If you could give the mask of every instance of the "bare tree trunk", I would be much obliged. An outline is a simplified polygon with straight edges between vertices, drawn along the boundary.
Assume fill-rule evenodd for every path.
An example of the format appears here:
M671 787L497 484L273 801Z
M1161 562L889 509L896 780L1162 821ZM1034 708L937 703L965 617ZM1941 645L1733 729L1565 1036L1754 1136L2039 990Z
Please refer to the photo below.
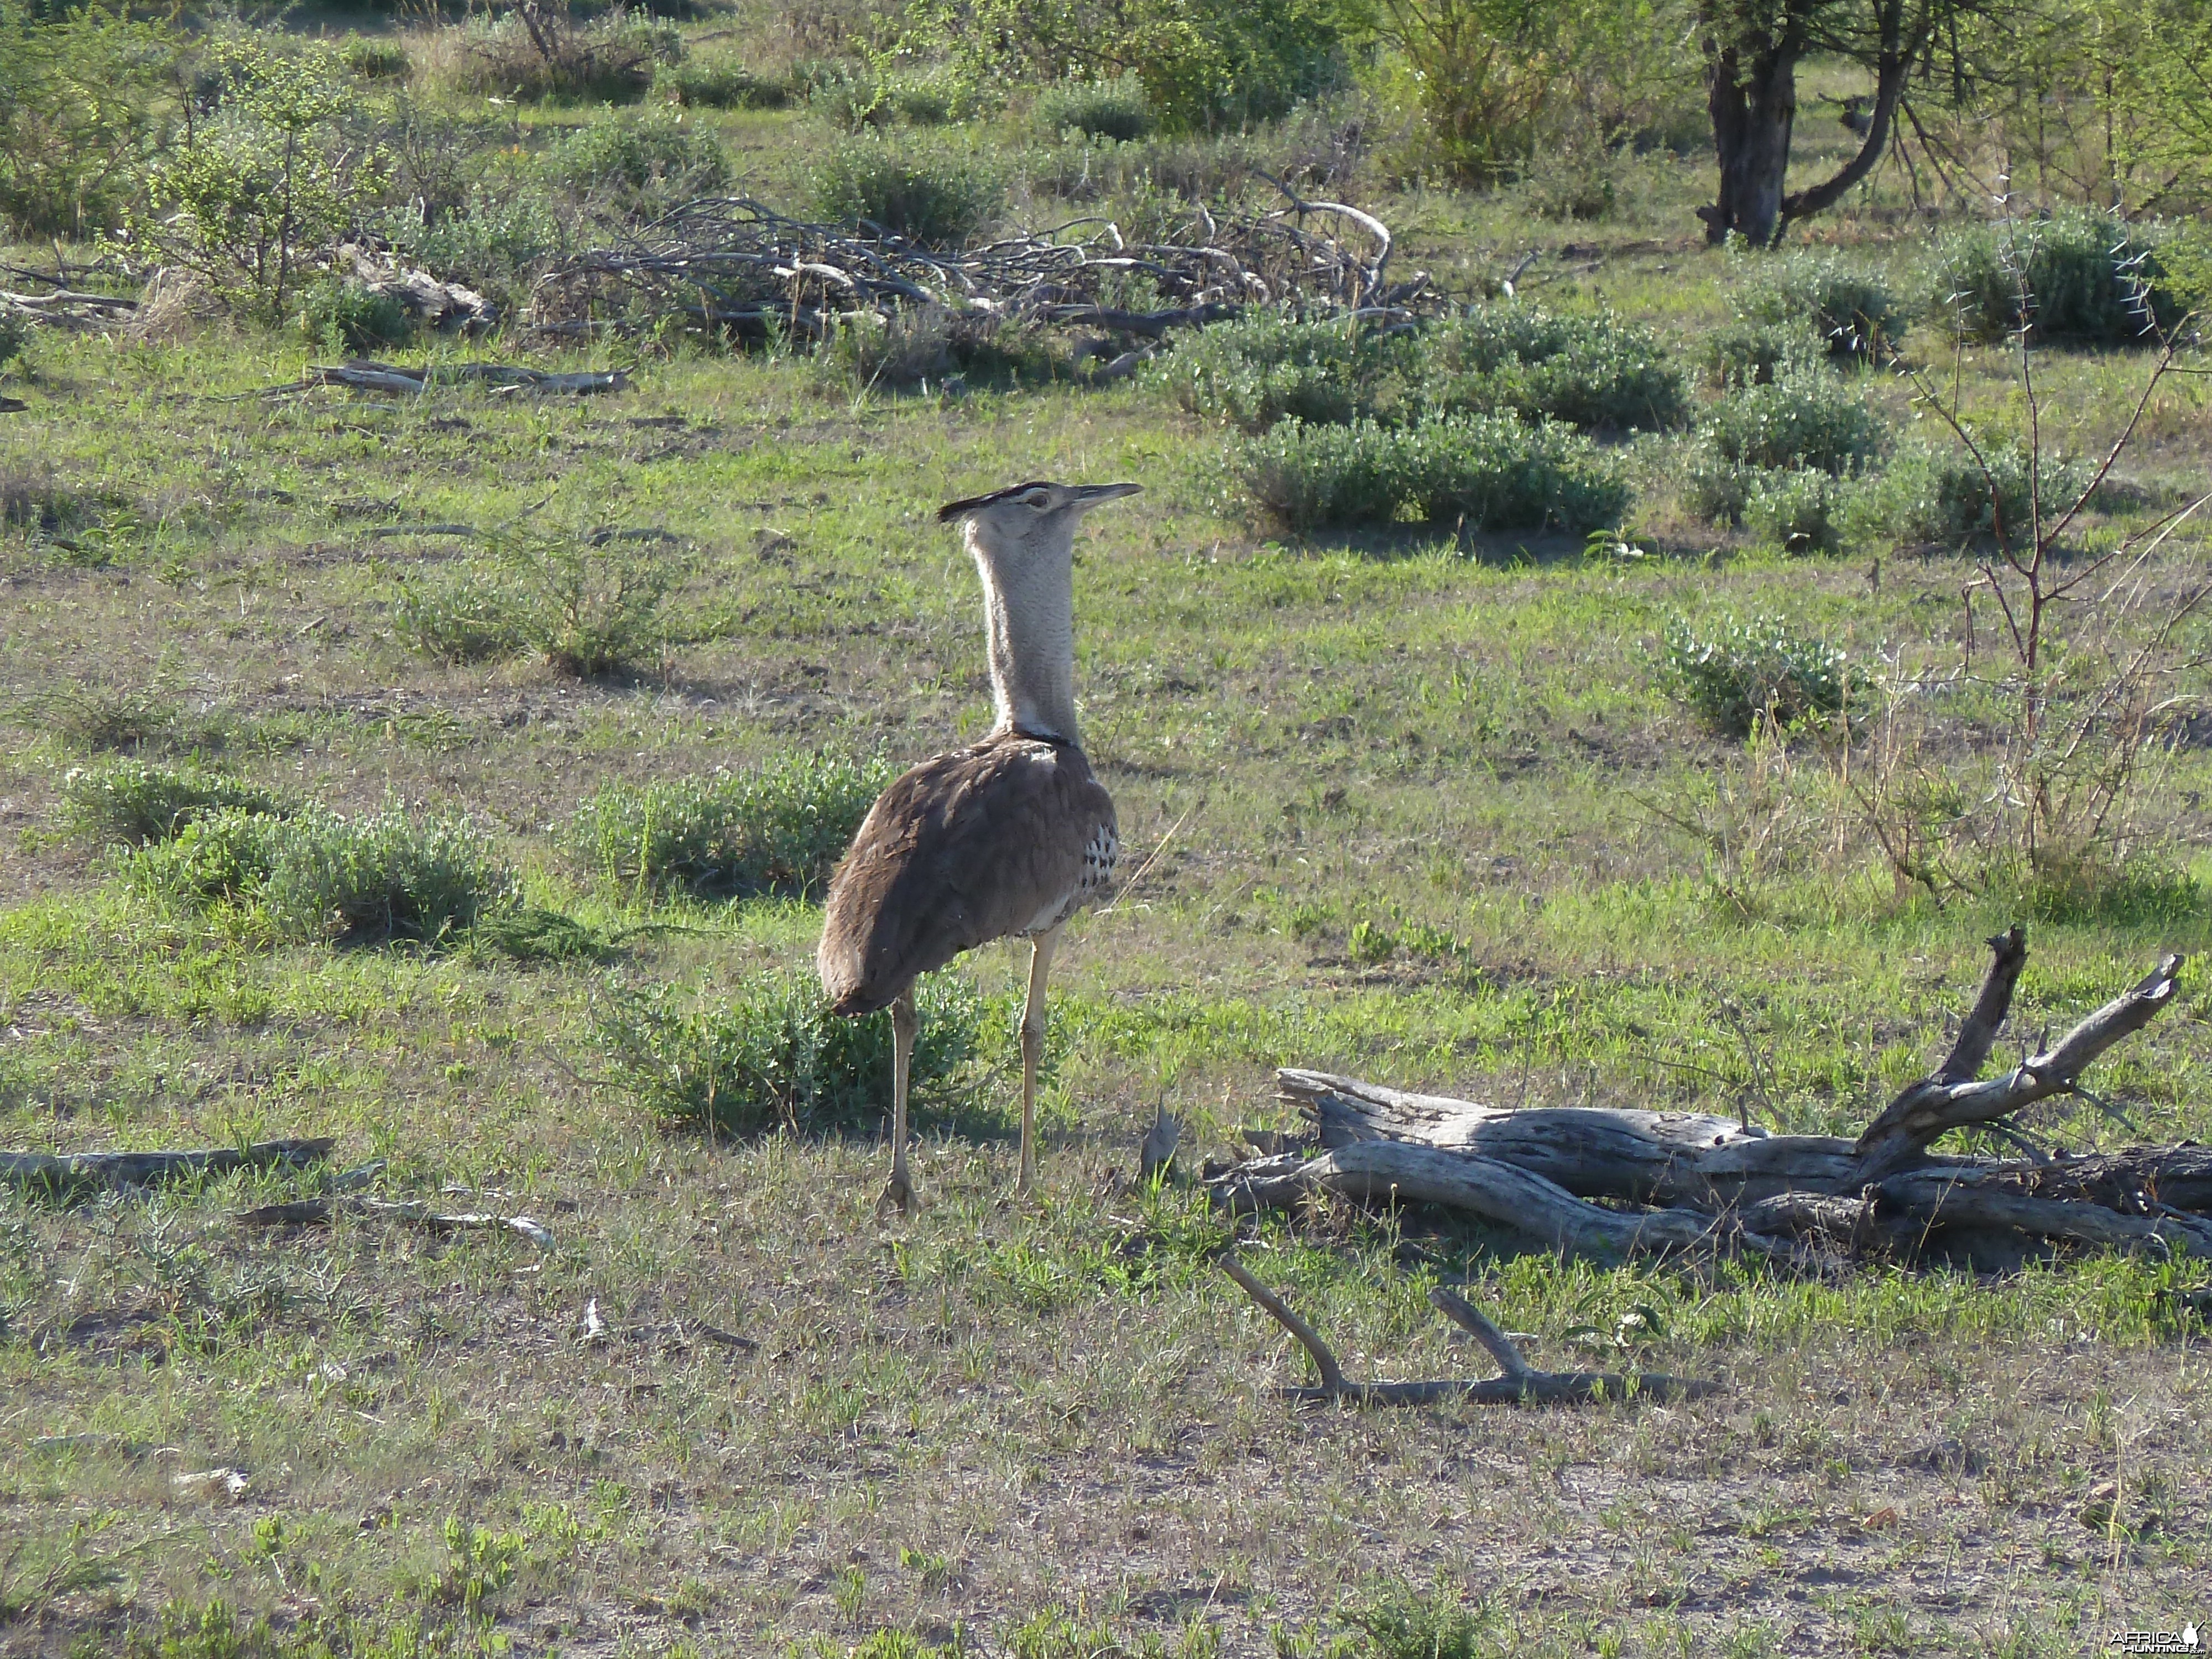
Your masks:
M1706 224L1709 241L1718 245L1734 232L1759 248L1771 245L1782 227L1784 185L1796 106L1795 69L1804 44L1797 18L1785 14L1778 33L1752 28L1735 40L1724 40L1709 15L1706 40L1708 100L1719 167L1717 203L1697 210Z

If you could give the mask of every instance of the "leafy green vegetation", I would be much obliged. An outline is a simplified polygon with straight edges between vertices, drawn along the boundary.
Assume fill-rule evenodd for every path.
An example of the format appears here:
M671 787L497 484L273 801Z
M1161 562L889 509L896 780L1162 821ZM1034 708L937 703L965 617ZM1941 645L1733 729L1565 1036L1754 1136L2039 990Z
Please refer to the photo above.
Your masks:
M738 773L709 779L678 779L644 785L607 784L580 806L568 833L586 866L622 890L722 897L782 891L819 894L875 798L890 781L890 769L880 760L860 762L839 754L800 752Z
M611 998L597 1017L592 1033L612 1086L650 1116L672 1125L744 1136L768 1129L873 1128L887 1110L893 1053L889 1012L848 1019L830 1014L810 972L757 978L727 1004L703 1007L672 988ZM943 1106L985 1047L986 1006L971 988L952 975L923 980L915 996L920 1028L910 1065L910 1097L918 1110Z
M61 793L74 829L94 845L143 846L173 839L198 819L224 811L275 817L283 814L283 805L276 794L238 778L191 766L170 767L137 760L120 760L72 769L63 780Z
M1663 672L1680 698L1722 734L1742 738L1764 727L1787 732L1834 725L1865 715L1873 703L1873 684L1835 642L1806 634L1779 617L1762 617L1745 622L1728 618L1717 631L1706 632L1679 618L1668 623L1665 636Z
M1440 417L1396 428L1372 423L1308 426L1293 419L1246 443L1233 465L1252 501L1289 530L1392 523L1404 518L1431 525L1463 524L1473 530L1556 527L1579 533L1617 520L1630 499L1628 488L1591 441L1559 424L1528 425L1510 416Z

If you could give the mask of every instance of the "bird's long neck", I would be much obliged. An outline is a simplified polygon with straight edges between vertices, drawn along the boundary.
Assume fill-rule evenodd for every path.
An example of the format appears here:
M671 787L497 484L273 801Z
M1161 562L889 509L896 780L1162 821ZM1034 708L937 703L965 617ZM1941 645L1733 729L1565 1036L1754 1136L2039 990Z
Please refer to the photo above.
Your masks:
M989 665L995 712L994 735L1012 732L1079 742L1073 685L1073 660L1072 569L1068 556L1045 556L1000 561L978 541L970 540L984 591Z

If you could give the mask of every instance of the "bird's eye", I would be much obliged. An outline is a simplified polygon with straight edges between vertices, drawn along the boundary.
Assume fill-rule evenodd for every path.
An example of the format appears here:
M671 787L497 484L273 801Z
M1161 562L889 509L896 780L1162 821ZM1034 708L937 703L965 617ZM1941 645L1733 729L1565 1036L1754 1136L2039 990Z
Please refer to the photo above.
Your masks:
M1040 511L1048 505L1049 498L1046 492L1040 490L1031 492L1023 497L1024 504Z

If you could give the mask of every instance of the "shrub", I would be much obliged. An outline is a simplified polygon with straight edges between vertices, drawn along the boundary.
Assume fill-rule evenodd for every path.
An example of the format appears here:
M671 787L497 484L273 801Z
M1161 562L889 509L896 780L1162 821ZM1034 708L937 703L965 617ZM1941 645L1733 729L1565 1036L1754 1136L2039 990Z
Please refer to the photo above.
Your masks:
M2089 344L2120 344L2148 337L2153 327L2171 327L2182 309L2164 283L2155 250L2130 228L2094 216L2067 213L2051 219L1968 231L1952 237L1938 252L1935 303L1962 337L1987 343L2016 331L2031 318L2036 339ZM2022 313L2022 283L2028 295L2027 312Z
M1000 211L1005 198L1004 181L994 165L971 151L862 137L845 141L830 152L814 173L812 187L817 205L827 217L848 223L870 223L917 242L937 246L954 246L971 237Z
M483 916L513 906L517 891L514 876L499 860L487 836L458 815L417 817L398 806L350 820L320 809L284 822L259 896L279 935L352 945L405 940L436 945L447 942Z
M229 85L218 112L197 126L190 141L171 148L149 175L144 198L128 216L134 255L166 262L198 275L213 294L274 320L285 315L295 286L383 189L387 158L380 146L346 132L343 121L356 98L336 52L318 46L280 53L249 38L227 40L217 57Z
M221 811L277 817L284 810L272 793L239 780L193 767L167 767L138 761L118 761L101 766L72 769L64 778L61 792L71 825L79 835L98 844L146 845L173 839L191 823Z
M682 106L726 109L777 109L790 103L792 94L788 82L759 74L733 58L688 58L659 71L653 84L655 93Z
M1407 516L1481 531L1552 526L1578 532L1618 521L1630 495L1607 458L1588 440L1554 422L1531 426L1510 416L1440 418L1394 429L1364 421L1344 426L1310 425L1291 420L1246 443L1234 462L1246 490L1259 505L1290 530L1384 522Z
M498 18L473 20L467 25L463 46L447 77L457 90L531 100L557 100L617 103L635 101L653 85L658 66L681 59L681 38L672 26L627 12L611 13L578 30L563 15L514 11Z
M1351 322L1295 322L1278 314L1260 313L1191 332L1161 361L1155 374L1182 408L1204 417L1230 423L1247 434L1264 432L1286 418L1310 424L1339 424L1376 413L1378 382L1401 354L1394 343Z
M861 388L881 385L903 388L944 378L952 371L955 323L951 313L938 306L903 307L887 317L872 310L840 315L819 347L818 358L823 365Z
M1855 520L1866 529L1905 542L1961 546L1995 534L2000 509L2007 541L2018 544L2030 538L2033 517L2027 450L2017 443L1983 447L1987 472L1961 447L1919 443L1902 451L1866 489L1856 508ZM2040 467L2039 493L2045 519L2054 518L2074 503L2094 474L2084 461L2046 454Z
M1827 726L1868 706L1874 693L1871 682L1835 643L1801 634L1780 617L1765 617L1743 623L1729 618L1717 635L1702 635L1683 618L1669 623L1663 643L1662 673L1674 694L1721 733L1741 738L1765 725L1788 731Z
M1858 469L1875 451L1880 435L1876 417L1856 392L1827 377L1801 375L1731 391L1714 407L1700 435L1705 450L1724 462L1769 469L1819 468L1838 476Z
M404 582L392 599L392 617L395 639L427 656L458 663L534 652L558 672L587 678L633 672L681 641L666 614L667 602L688 574L689 563L645 542L516 531L489 538L489 569L468 569L441 578Z
M339 57L348 70L362 79L374 81L404 79L411 71L411 62L404 45L397 40L382 36L356 35L348 37L339 47Z
M1832 552L1840 545L1836 519L1844 485L1828 473L1818 469L1800 469L1786 472L1767 471L1753 474L1741 513L1743 525L1761 542L1792 553Z
M1777 327L1812 326L1832 357L1866 361L1886 352L1901 333L1906 319L1880 276L1857 270L1833 253L1798 252L1776 258L1762 255L1758 274L1745 288L1738 309L1746 320Z
M283 819L248 810L230 807L197 816L170 838L149 842L134 856L130 871L139 886L158 896L197 907L251 900L261 893L283 855L292 827Z
M544 153L540 165L543 175L557 188L578 200L602 202L626 210L710 194L726 186L732 176L727 156L711 131L687 125L672 111L663 109L642 115L628 114L592 121L568 133Z
M24 318L14 313L0 314L0 369L3 368L22 353L29 340L29 324Z
M801 751L738 775L631 785L611 783L581 805L571 823L567 837L588 866L623 887L717 897L781 891L802 893L823 888L873 801L891 779L886 762Z
M1346 1621L1364 1636L1371 1659L1478 1659L1498 1650L1497 1613L1487 1604L1470 1609L1460 1597L1440 1583L1433 1592L1423 1593L1400 1583L1346 1610Z
M1537 150L1520 168L1520 195L1528 211L1543 219L1563 222L1601 220L1611 216L1617 206L1620 166L1613 154L1601 146L1590 143L1575 143Z
M777 1127L812 1129L874 1126L889 1111L892 1043L888 1011L852 1020L830 1015L813 976L802 971L772 973L744 985L733 998L706 1006L685 1006L672 987L618 998L598 1012L592 1032L605 1068L647 1113L670 1127L710 1125L718 1133L747 1134ZM943 974L927 976L915 988L919 1029L910 1060L909 1100L915 1108L943 1103L985 1048L986 1002L964 981Z
M413 331L414 313L395 294L373 292L357 281L325 278L303 290L296 323L301 333L312 344L331 344L346 353L364 354L380 347L403 343Z
M1826 343L1814 326L1801 319L1783 323L1736 322L1708 332L1702 349L1705 383L1721 391L1771 383L1778 379L1798 375L1814 368L1826 354Z
M1739 524L1753 491L1765 474L1765 469L1743 465L1705 452L1693 453L1684 470L1681 492L1684 507L1697 517L1721 526Z
M971 0L971 3L931 8L927 44L945 52L969 80L981 85L1024 80L1055 84L1099 64L1132 64L1163 127L1180 132L1235 130L1273 118L1344 81L1346 14L1330 0L1279 0L1261 6L1246 0Z
M1133 74L1109 81L1063 81L1040 92L1032 110L1036 124L1050 133L1077 132L1087 138L1127 143L1149 137L1156 125L1155 117L1141 80Z
M544 188L533 185L503 195L477 194L458 210L443 212L428 221L410 208L391 210L375 222L377 232L401 255L438 276L490 292L514 295L525 286L526 277L568 251L569 236Z
M1565 422L1574 426L1663 428L1681 423L1688 406L1680 377L1665 362L1662 349L1650 331L1608 314L1571 318L1510 301L1478 307L1420 336L1419 405L1429 413L1512 414Z

